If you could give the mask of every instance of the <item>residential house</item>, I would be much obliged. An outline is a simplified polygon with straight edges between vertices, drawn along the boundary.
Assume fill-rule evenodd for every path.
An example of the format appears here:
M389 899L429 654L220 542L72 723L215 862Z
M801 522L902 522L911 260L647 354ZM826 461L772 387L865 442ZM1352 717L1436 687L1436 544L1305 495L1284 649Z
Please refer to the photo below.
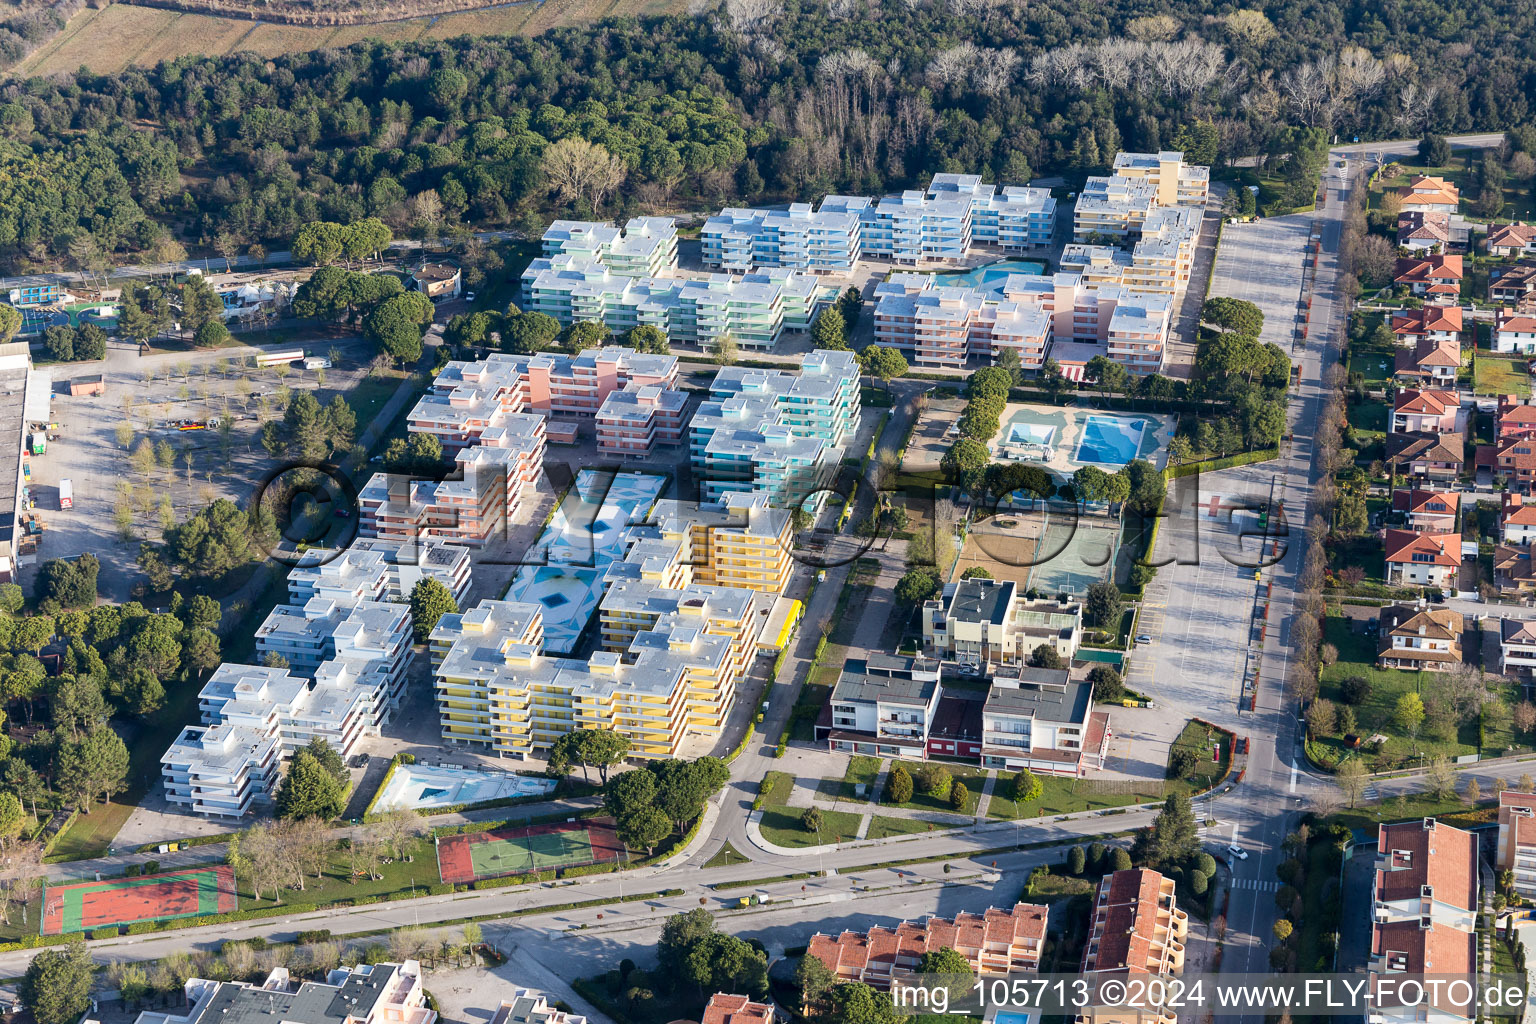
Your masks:
M1379 618L1379 645L1377 663L1380 668L1438 671L1448 670L1462 663L1461 637L1463 630L1462 613L1443 608L1431 608L1421 601L1416 604L1393 605L1382 609Z
M1502 257L1516 257L1536 254L1536 225L1515 222L1513 223L1493 226L1487 235L1485 244L1490 255Z
M1410 530L1445 533L1455 531L1460 497L1459 492L1415 488L1409 489L1399 488L1393 492L1392 510L1405 516Z
M1500 671L1503 675L1516 677L1528 682L1536 675L1536 620L1508 618L1500 618Z
M1491 273L1488 289L1489 301L1530 313L1536 306L1536 261L1524 260L1495 274Z
M903 922L894 928L876 926L863 933L846 930L836 937L821 933L813 934L804 955L818 957L841 982L858 982L887 991L895 979L915 974L923 954L945 948L953 949L966 959L972 971L981 976L1001 976L1038 970L1046 935L1047 906L1021 903L1007 910L992 907L981 914L962 912L952 920L934 916L921 923Z
M928 733L940 700L942 665L931 659L887 655L872 651L867 658L847 660L815 727L815 739L826 741L829 750L883 757L925 758L928 747Z
M1399 217L1397 228L1397 245L1416 251L1421 251L1449 245L1452 240L1451 215L1439 212L1402 212Z
M1536 898L1536 795L1502 790L1499 795L1498 830L1495 862L1498 869L1512 871L1515 892L1528 899ZM1536 665L1536 631L1525 640L1531 651L1531 665ZM1532 625L1528 622L1522 622L1521 627Z
M1461 473L1464 461L1463 443L1460 435L1389 433L1386 439L1386 459L1397 471L1412 477L1421 477L1433 480L1453 480Z
M1518 495L1506 492L1502 495L1499 520L1500 542L1511 545L1529 545L1536 537L1536 504L1525 504Z
M1111 734L1109 713L1093 710L1091 684L1070 678L1068 671L1007 665L992 677L983 709L982 766L1014 772L1025 768L1037 773L1080 776L1103 766Z
M503 1001L490 1019L489 1024L587 1024L587 1018L558 1008L549 1002L543 994L530 989L519 988L514 990L513 999Z
M775 1012L772 1004L753 1002L748 996L722 993L717 993L710 998L701 1019L701 1024L774 1024Z
M1101 878L1094 897L1092 922L1079 973L1091 986L1110 978L1140 976L1169 978L1182 974L1189 928L1187 912L1177 906L1174 880L1150 868L1116 871ZM1082 1024L1175 1024L1178 1014L1154 996L1145 1000L1132 1000L1130 1005L1084 1007L1076 1017ZM1162 989L1149 985L1148 996Z
M1518 312L1511 308L1503 308L1497 314L1492 336L1493 351L1504 353L1516 353L1528 355L1536 352L1536 312L1528 313Z
M413 959L394 963L361 964L330 970L323 981L295 981L286 967L273 968L260 986L240 981L217 981L193 977L183 985L184 1007L167 1010L145 1010L139 1014L135 1024L230 1024L261 1021L312 1024L433 1024L439 1018L423 985L421 964Z
M1463 326L1463 316L1461 306L1450 306L1425 305L1422 309L1397 311L1392 314L1391 327L1398 343L1415 345L1422 340L1459 342Z
M1432 389L1405 389L1396 396L1389 427L1390 432L1416 434L1442 434L1459 433L1460 396L1456 391Z
M1500 438L1495 444L1479 446L1477 450L1477 461L1480 469L1486 465L1494 475L1504 478L1512 489L1529 494L1536 481L1536 436L1522 435L1511 439Z
M1461 536L1457 533L1432 533L1390 529L1385 531L1384 544L1387 583L1397 585L1447 586L1452 583L1461 563Z
M1496 438L1500 441L1536 437L1536 406L1523 402L1513 395L1499 396L1496 412Z
M1459 254L1438 254L1434 255L1401 258L1397 260L1394 273L1394 284L1408 288L1412 294L1422 297L1428 302L1453 304L1459 299L1462 281L1464 276L1463 256Z
M1447 1023L1470 1020L1475 1014L1469 1003L1457 1003L1449 987L1431 995L1431 1006L1403 1006L1382 983L1391 975L1471 976L1477 971L1476 924L1479 891L1477 838L1474 834L1427 819L1380 826L1372 918L1371 946L1367 969L1376 997L1369 1020L1383 1024L1406 1024L1428 1020Z
M1459 342L1453 339L1438 340L1427 338L1419 338L1411 349L1398 349L1395 355L1394 375L1428 386L1449 389L1454 388L1461 363L1461 352Z
M426 262L412 274L412 280L416 289L435 302L456 297L460 294L461 278L460 267L450 262Z
M1524 596L1536 590L1536 567L1532 560L1532 548L1527 545L1502 545L1495 545L1493 557L1494 585L1503 593L1514 594Z
M1434 176L1416 175L1399 193L1402 203L1400 209L1405 212L1440 213L1452 216L1457 213L1459 205L1459 190L1455 184L1442 178Z

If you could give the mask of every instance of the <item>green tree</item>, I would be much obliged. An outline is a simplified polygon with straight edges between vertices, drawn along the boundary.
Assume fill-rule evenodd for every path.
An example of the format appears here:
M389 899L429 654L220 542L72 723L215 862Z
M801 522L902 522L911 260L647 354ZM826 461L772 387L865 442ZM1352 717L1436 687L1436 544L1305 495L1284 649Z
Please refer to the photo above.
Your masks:
M653 325L638 325L626 332L622 339L622 344L640 352L666 355L670 353L669 339L663 331Z
M573 354L589 349L601 347L612 342L612 332L602 321L580 321L573 324L562 332L561 341L563 347Z
M1043 793L1043 785L1040 780L1025 768L1014 775L1012 781L1012 790L1014 801L1022 803L1031 802L1039 799Z
M829 1007L831 993L838 983L837 975L817 956L807 954L802 957L796 971L795 978L801 995L802 1007L807 1010L816 1011L823 1011Z
M72 1024L90 1009L94 964L83 940L77 937L64 949L44 949L32 959L18 988L19 997L39 1024Z
M939 593L942 585L938 575L929 568L918 567L908 570L896 584L895 593L897 600L906 606L918 606Z
M907 373L909 369L908 362L898 349L876 345L869 345L859 353L858 358L862 372L879 379L888 386L890 381Z
M457 604L450 591L439 580L424 578L417 581L411 590L410 603L414 636L417 643L426 643L442 616L458 612Z
M823 817L820 809L814 806L810 806L805 809L801 816L801 826L804 831L814 834L819 834L823 827Z
M545 314L537 312L522 312L508 317L502 331L503 341L510 352L517 354L533 354L552 347L560 333L560 322Z
M1181 864L1198 851L1198 829L1188 796L1175 792L1166 798L1163 808L1155 818L1151 828L1139 833L1133 846L1133 858L1139 862L1155 869Z
M20 330L24 321L22 313L10 304L0 303L0 344L9 342Z
M672 824L661 810L653 806L643 806L617 820L617 835L628 846L646 849L648 856L654 854L655 848L672 832ZM646 774L638 771L624 774Z
M222 319L210 319L194 330L194 344L200 348L212 348L225 344L232 335Z
M1069 850L1067 862L1067 869L1073 876L1081 876L1086 869L1086 852L1082 846L1076 844Z
M969 795L967 788L962 782L955 781L949 789L949 802L952 809L958 812L964 812Z
M69 361L74 359L75 330L67 325L56 325L45 328L43 335L43 342L44 348L50 358L59 361Z
M301 749L294 756L277 792L276 807L278 818L289 821L311 818L332 819L340 816L345 807L345 795L343 786L331 772L306 749Z
M1099 665L1090 671L1087 678L1093 688L1093 695L1095 700L1113 703L1123 700L1125 692L1121 676L1117 670L1107 665Z
M888 994L872 988L861 982L849 982L835 986L830 995L829 1024L899 1024L901 1017L896 1011Z
M1067 667L1061 656L1051 643L1043 643L1036 646L1031 652L1028 661L1030 666L1047 669L1059 670Z
M342 257L345 245L346 229L340 224L322 221L306 223L299 231L290 244L290 251L296 261L318 266L327 265L335 262Z
M1263 312L1253 302L1226 297L1214 297L1206 300L1201 309L1200 317L1202 322L1246 337L1257 338L1262 331L1264 320Z
M961 572L960 579L994 579L993 574L983 566L971 566Z
M1395 706L1393 718L1396 725L1411 736L1416 736L1425 719L1426 713L1424 702L1417 692L1408 691L1399 696Z
M181 313L179 319L181 330L195 334L206 325L215 322L222 324L224 306L222 300L208 280L200 274L192 274L186 280L180 289Z
M1084 609L1091 624L1103 630L1113 630L1118 627L1123 608L1123 596L1117 586L1112 582L1102 581L1090 585L1087 591Z
M846 340L847 326L842 314L836 306L830 306L823 309L814 322L810 334L813 348L829 350L847 350Z
M656 794L656 776L647 771L627 771L612 776L604 786L603 801L604 809L616 819L622 819L641 809L654 805Z
M907 803L911 800L914 792L914 785L911 777L904 767L898 764L891 769L887 776L885 795L885 803L898 805Z
M400 361L413 362L421 357L423 328L432 321L435 310L430 299L418 292L405 292L387 299L364 318L363 327L364 335L379 345L381 351Z
M952 482L958 482L970 473L985 469L990 459L990 453L985 444L969 437L962 437L953 444L940 460L940 467L946 479Z

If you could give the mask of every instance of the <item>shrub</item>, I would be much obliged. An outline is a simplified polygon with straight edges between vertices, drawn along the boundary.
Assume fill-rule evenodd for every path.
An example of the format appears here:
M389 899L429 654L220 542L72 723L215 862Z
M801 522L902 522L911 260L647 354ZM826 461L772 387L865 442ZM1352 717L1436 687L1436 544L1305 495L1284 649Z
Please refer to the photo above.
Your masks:
M949 801L951 808L960 812L964 811L969 796L968 791L963 783L956 781L950 786Z
M1187 779L1195 772L1199 763L1199 757L1193 751L1186 748L1181 748L1173 751L1169 759L1168 777L1174 779Z
M1354 675L1344 679L1340 685L1340 697L1345 703L1356 706L1360 705L1369 699L1373 689L1371 681L1367 676Z
M914 792L913 780L904 767L897 765L889 773L886 786L885 802L895 804L902 804L911 800Z
M1067 869L1071 874L1079 876L1085 872L1087 859L1085 849L1081 846L1073 846L1068 853L1067 864Z
M98 928L93 930L89 934L92 940L116 938L120 935L119 927L115 925Z
M952 782L952 777L949 771L943 765L932 762L928 762L917 769L915 779L925 793L935 797L942 798L948 795Z
M823 826L823 815L819 808L813 806L806 808L801 817L801 826L807 833L819 833Z

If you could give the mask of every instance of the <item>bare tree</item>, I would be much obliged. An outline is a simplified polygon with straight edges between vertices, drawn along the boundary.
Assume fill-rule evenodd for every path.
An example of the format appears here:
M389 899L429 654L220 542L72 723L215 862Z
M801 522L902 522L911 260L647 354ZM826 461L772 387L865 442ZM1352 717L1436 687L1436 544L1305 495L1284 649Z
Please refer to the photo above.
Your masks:
M0 857L0 922L10 924L13 908L19 908L25 924L27 907L32 892L44 879L43 861L44 851L41 843L30 841L12 842Z
M329 866L338 843L326 823L318 818L308 818L294 822L286 828L292 847L292 853L301 874L309 875L318 880Z
M418 839L427 834L429 829L419 812L410 807L399 807L384 813L378 822L372 826L380 842L396 859L412 860L414 845Z
M624 163L602 146L573 136L558 141L546 149L541 160L541 167L549 184L565 200L585 199L596 209L609 193L621 185L627 173Z

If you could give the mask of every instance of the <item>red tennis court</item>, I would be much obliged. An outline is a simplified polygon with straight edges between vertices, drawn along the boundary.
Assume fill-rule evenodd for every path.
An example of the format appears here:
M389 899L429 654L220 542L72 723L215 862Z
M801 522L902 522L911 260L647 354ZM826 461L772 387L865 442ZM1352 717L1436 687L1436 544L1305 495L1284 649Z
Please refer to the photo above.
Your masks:
M228 865L210 865L153 875L48 886L44 889L41 934L48 935L91 930L101 927L231 912L239 909L233 873Z

